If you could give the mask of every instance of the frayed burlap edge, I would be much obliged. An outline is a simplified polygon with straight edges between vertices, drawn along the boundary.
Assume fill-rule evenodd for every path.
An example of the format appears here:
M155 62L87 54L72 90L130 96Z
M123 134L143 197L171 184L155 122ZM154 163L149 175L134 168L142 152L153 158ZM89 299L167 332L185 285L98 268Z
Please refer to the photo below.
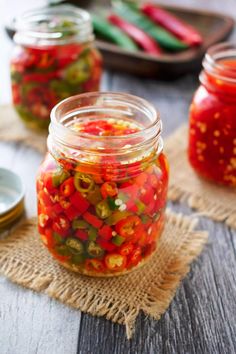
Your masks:
M187 125L182 125L176 132L166 139L166 144L165 144L167 155L169 159L171 176L170 177L170 182L168 194L168 199L174 202L179 201L186 201L189 207L198 211L201 215L212 219L215 221L224 222L228 226L236 229L236 195L235 191L229 189L221 186L217 186L201 179L201 182L204 187L201 191L194 189L194 179L200 179L192 170L187 160L187 155L186 151L187 147L187 135L188 129ZM210 188L214 188L221 192L225 190L225 196L224 201L220 198L212 200L208 195L207 190ZM179 172L177 168L175 170L175 164L178 159L183 160L183 169L185 169L185 179L180 182L177 176ZM227 207L227 194L235 192L235 207ZM190 183L193 187L190 193L187 189Z
M159 319L161 315L165 312L174 296L180 282L189 271L191 262L200 254L207 240L207 232L203 231L192 231L196 225L197 219L192 220L188 217L179 214L175 214L168 212L168 222L185 233L191 232L191 236L187 236L177 251L170 258L163 269L150 286L145 297L139 307L133 307L121 300L103 297L99 294L94 294L89 288L83 289L77 289L70 286L65 287L65 280L54 279L52 275L33 271L31 267L16 260L9 260L8 256L11 251L11 246L20 240L9 238L0 242L0 272L13 282L37 292L42 292L53 298L58 300L63 303L95 316L104 316L113 322L125 325L126 329L127 337L131 338L134 328L135 322L140 310L155 319ZM36 218L32 218L23 225L17 236L28 235L29 231L35 226Z
M0 110L0 141L9 142L22 143L26 146L31 147L43 155L47 149L46 142L47 136L47 132L36 131L28 129L25 126L14 109L11 105L1 105Z
M236 229L236 212L235 212L219 203L210 200L204 196L195 195L187 192L180 188L176 187L172 185L169 189L168 194L168 199L175 202L178 201L186 201L190 208L194 209L200 212L201 215L212 219L219 222L224 222L228 226Z

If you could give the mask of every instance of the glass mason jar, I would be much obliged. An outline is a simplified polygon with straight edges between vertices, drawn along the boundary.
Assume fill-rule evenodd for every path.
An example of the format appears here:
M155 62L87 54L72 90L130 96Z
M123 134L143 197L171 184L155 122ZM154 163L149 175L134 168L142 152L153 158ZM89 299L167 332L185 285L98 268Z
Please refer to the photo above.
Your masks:
M168 179L168 166L163 151L163 145L161 137L161 121L154 107L143 99L131 95L118 93L92 93L74 96L61 102L52 110L48 141L48 153L40 168L37 179L38 207L38 228L42 239L51 254L65 267L83 274L94 276L110 276L124 274L144 264L155 251L164 225L165 210Z
M50 122L50 111L59 101L66 98L79 93L98 90L99 86L102 68L102 61L99 52L95 49L93 33L90 16L86 11L67 5L42 8L25 13L16 23L16 32L14 39L17 45L14 50L11 61L11 70L12 92L13 103L22 120L30 127L42 129L47 128Z
M194 95L190 110L190 118L189 139L188 154L190 163L196 172L203 177L211 181L233 187L236 187L236 45L224 43L210 48L206 54L203 63L203 70L200 75L200 86Z

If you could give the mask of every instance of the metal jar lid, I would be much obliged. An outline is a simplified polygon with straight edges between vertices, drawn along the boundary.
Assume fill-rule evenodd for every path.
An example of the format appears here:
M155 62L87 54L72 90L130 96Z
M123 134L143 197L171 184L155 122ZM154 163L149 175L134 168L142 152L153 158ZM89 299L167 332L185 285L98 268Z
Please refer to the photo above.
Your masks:
M15 173L10 170L4 168L0 168L0 232L6 229L12 225L16 220L20 218L24 211L24 196L25 192L23 184L19 176Z

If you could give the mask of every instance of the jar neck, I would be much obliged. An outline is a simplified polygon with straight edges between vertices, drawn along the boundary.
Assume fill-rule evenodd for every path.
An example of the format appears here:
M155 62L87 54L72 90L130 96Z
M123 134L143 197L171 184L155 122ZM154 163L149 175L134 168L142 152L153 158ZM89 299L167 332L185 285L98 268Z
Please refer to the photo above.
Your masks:
M227 43L223 43L212 47L208 50L203 61L203 69L200 75L200 82L205 86L207 90L222 96L226 96L231 98L236 99L236 46L232 44Z
M159 154L160 154L163 148L162 140L160 136L161 132L161 122L159 116L154 107L144 100L131 95L118 93L99 93L94 93L84 94L72 97L61 102L52 110L51 117L51 123L49 128L48 147L50 153L60 163L64 161L70 162L76 166L77 164L94 165L99 169L102 165L112 164L115 169L124 169L135 168L135 162L147 162L147 164ZM121 121L127 124L134 124L141 129L132 134L116 136L100 136L83 133L73 130L73 125L86 121L100 120Z
M60 5L57 6L41 8L31 11L25 13L16 20L16 32L14 39L16 43L24 46L45 47L64 45L72 43L89 43L94 39L90 15L85 11L71 5Z

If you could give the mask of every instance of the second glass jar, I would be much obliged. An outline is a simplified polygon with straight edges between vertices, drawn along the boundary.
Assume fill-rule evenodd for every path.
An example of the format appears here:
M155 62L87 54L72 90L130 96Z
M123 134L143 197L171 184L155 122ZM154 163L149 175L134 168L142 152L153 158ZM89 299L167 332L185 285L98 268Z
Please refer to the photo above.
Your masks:
M50 121L50 112L54 105L63 99L82 92L97 91L99 87L102 68L102 61L100 53L94 48L92 27L89 14L85 11L68 5L69 6L56 6L49 8L42 8L25 13L16 23L16 32L14 39L17 45L14 49L11 62L12 97L14 106L22 120L31 128L47 129Z
M91 93L72 97L60 103L52 110L48 141L49 152L41 166L37 179L39 232L44 243L52 255L65 267L83 274L94 276L108 276L124 274L144 264L155 251L164 225L168 178L168 165L164 154L161 136L161 121L154 107L141 98L125 94L115 93Z
M228 43L224 43L211 47L206 54L203 63L203 70L200 75L200 80L201 84L194 95L190 110L189 146L188 151L189 160L192 166L197 173L208 180L217 183L236 188L236 45Z

